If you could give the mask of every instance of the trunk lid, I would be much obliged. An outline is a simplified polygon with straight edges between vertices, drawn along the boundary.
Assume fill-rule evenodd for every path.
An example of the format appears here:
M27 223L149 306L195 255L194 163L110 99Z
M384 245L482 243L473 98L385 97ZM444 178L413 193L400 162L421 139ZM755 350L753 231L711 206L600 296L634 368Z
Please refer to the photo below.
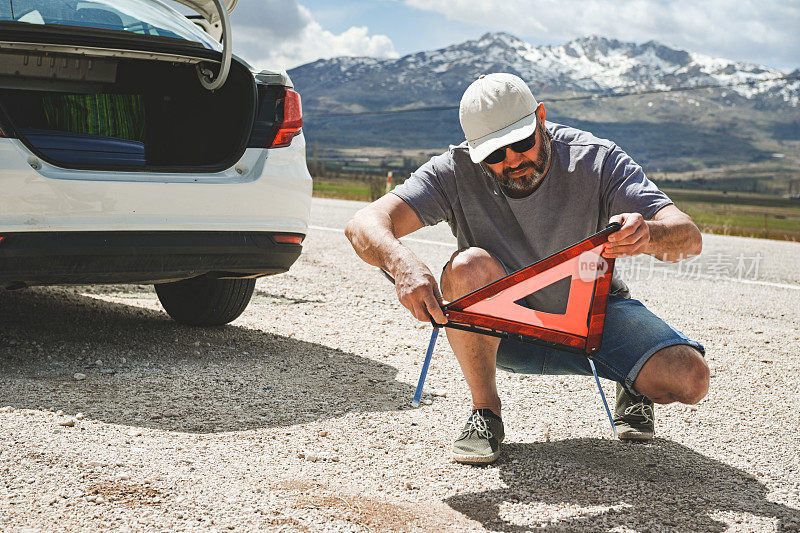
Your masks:
M157 0L94 0L87 2L80 0L0 0L8 3L8 9L0 9L0 50L16 50L49 53L77 53L89 57L133 57L196 63L198 76L202 85L209 90L218 90L226 81L230 66L232 49L228 11L235 7L237 0L175 0L197 11L204 17L202 28L175 9ZM203 28L218 27L212 35Z
M218 11L213 0L173 0L193 9L200 14L211 23L217 22L220 19ZM234 10L239 0L222 0L229 14Z
M112 0L95 0L85 7L89 3L70 0L56 3L49 0L11 0L11 10L0 10L0 50L22 50L57 53L77 53L90 57L144 57L185 62L196 62L206 60L220 60L222 47L218 41L176 10L156 0L127 0L123 2ZM199 9L202 3L186 0L186 4L196 3ZM236 0L228 0L233 8Z

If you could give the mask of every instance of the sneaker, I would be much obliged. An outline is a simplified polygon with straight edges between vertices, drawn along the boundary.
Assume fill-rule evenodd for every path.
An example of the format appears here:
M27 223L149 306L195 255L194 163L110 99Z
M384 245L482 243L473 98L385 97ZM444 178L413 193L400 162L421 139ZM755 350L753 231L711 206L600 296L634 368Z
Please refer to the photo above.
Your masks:
M633 396L621 385L617 383L616 403L614 417L614 422L620 440L651 440L654 435L654 405L651 399L644 396Z
M476 409L472 413L461 434L453 444L453 459L460 463L477 465L490 464L498 458L500 453L500 445L504 437L504 428L502 419L488 409Z

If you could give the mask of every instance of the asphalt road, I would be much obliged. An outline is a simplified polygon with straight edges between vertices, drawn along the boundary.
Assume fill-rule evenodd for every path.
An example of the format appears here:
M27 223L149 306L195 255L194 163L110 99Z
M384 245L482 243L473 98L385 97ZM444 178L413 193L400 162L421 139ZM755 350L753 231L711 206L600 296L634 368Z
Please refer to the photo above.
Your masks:
M707 235L701 259L675 267L640 259L618 262L634 294L660 316L705 345L712 372L711 393L696 408L674 405L657 408L657 439L644 446L613 441L591 378L499 375L507 437L501 460L487 468L458 465L449 460L449 447L468 414L468 392L446 341L441 339L430 370L423 407L409 407L431 327L414 321L397 302L391 285L354 255L341 230L360 203L315 199L304 254L290 272L259 281L254 299L243 316L229 326L207 330L178 326L163 314L151 287L125 285L0 291L0 416L0 531L128 528L132 530L310 530L355 531L394 530L522 531L532 529L575 531L800 531L800 244ZM414 233L405 243L437 272L455 248L449 228L439 226Z

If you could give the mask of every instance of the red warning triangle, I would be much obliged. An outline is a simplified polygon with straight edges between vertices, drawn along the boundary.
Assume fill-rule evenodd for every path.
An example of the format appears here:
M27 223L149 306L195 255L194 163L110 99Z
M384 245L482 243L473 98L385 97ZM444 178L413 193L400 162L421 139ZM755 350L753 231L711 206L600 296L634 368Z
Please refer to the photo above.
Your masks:
M447 327L541 344L560 349L589 355L600 348L606 307L615 259L602 258L601 254L608 235L620 229L619 223L612 223L608 227L584 240L529 266L515 272L444 306L445 315L448 319ZM545 312L522 305L520 300L566 278L570 280L565 312L561 313Z

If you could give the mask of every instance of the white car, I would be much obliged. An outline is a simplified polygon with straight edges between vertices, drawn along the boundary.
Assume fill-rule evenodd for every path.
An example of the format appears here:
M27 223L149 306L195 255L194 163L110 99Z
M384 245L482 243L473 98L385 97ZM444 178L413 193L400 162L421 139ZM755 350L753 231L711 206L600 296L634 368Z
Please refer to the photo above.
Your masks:
M228 14L238 0L181 0L200 14L193 20L158 0L0 0L0 287L15 288L37 285L113 283L153 283L163 306L176 321L197 325L220 325L237 318L249 303L257 277L285 272L298 257L308 228L312 183L306 164L300 98L285 72L257 71L231 54Z

